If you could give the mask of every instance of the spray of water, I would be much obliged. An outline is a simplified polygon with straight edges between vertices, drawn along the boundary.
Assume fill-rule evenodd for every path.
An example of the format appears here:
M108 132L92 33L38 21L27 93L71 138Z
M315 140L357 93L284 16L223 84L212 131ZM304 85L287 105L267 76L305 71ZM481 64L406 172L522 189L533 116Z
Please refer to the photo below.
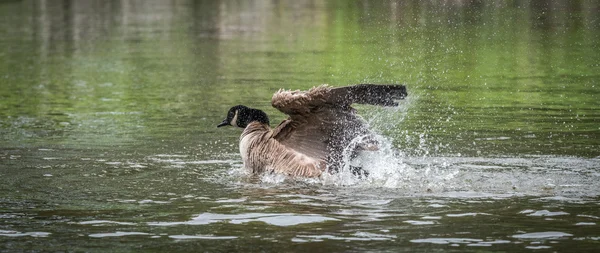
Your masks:
M451 180L458 174L458 170L450 168L446 166L429 166L417 167L408 163L404 152L394 147L391 141L380 135L374 135L367 138L374 138L379 144L379 150L375 151L362 151L355 157L351 156L353 144L361 141L368 136L359 136L349 145L350 147L344 153L344 166L340 173L332 174L325 174L322 178L322 184L328 185L362 187L378 187L402 189L412 192L430 192L441 187L439 185L445 181ZM352 173L352 168L358 167L364 170L370 174L366 177L358 176Z
M406 116L407 109L413 103L409 100L404 107L392 108L372 108L367 121L378 134L367 136L359 136L352 141L343 156L343 168L336 174L324 174L320 179L295 179L276 174L260 175L260 182L266 184L277 184L299 182L305 184L339 187L374 188L384 188L393 189L404 194L415 195L438 195L454 197L494 197L529 195L553 195L575 197L597 196L600 188L600 160L574 157L532 156L526 157L466 157L456 154L445 156L434 156L441 146L451 150L453 146L441 143L433 144L425 129L414 132L400 131L407 138L418 138L414 147L394 147L390 132L398 128ZM379 144L379 151L363 151L356 156L352 154L353 147L365 138L375 139ZM368 177L358 176L352 173L352 167L359 167L368 172Z
M408 154L419 154L421 158L427 158L429 154L428 135L423 132L418 134L418 148L411 150L405 150L394 146L392 140L384 136L397 128L405 119L409 109L413 104L415 98L406 99L402 106L391 108L373 107L365 109L370 110L369 116L366 120L375 132L384 133L384 135L376 134L356 137L344 152L343 159L344 167L339 174L324 174L322 184L330 185L360 187L378 187L402 189L407 191L428 192L440 189L443 182L451 180L458 174L458 170L450 168L446 165L438 166L413 166L407 162ZM375 139L378 144L378 151L362 151L357 157L352 157L352 152L357 144L363 142L365 138ZM352 167L358 167L368 172L368 177L358 177L352 173Z

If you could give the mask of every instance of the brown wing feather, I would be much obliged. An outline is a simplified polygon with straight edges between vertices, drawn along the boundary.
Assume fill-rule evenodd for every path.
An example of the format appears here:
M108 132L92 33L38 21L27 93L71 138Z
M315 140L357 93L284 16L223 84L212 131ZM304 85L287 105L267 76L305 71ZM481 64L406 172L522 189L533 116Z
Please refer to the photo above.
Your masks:
M284 113L289 115L292 117L305 115L311 113L312 110L324 105L327 101L327 95L331 89L326 85L321 85L310 89L309 91L288 91L281 89L272 96L272 106Z
M403 99L406 95L406 88L402 85L383 85L362 84L358 85L335 88L331 88L326 85L317 86L307 91L290 91L280 90L272 96L272 106L291 117L282 123L273 131L273 137L287 147L311 157L326 160L330 163L334 161L339 161L343 150L356 136L369 133L366 123L356 115L350 105L356 103L390 106L397 105L394 99Z
M294 121L290 119L284 121L276 128L274 130L273 134L274 138L287 147L293 149L298 152L317 159L326 160L327 158L328 152L326 139L322 137L328 135L328 129L320 127L318 121L313 124L314 118L301 118L301 119Z
M290 91L280 90L273 95L272 102L272 106L291 117L287 120L283 121L274 131L274 138L287 147L291 148L299 152L318 159L326 160L329 152L327 146L327 141L325 137L330 135L330 130L327 124L328 120L323 113L318 113L326 103L326 96L330 89L327 85L322 85L313 88L308 91Z

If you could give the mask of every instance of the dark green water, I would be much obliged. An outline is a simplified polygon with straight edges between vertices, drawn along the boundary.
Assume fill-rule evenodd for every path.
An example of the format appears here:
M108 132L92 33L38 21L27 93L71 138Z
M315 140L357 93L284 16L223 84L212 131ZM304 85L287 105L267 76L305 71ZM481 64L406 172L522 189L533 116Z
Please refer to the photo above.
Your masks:
M482 252L491 251L520 252L597 252L600 245L600 3L592 1L256 1L0 1L0 251L145 251L156 252L179 251L267 251ZM254 178L244 174L237 146L240 129L216 129L231 105L243 104L265 110L276 123L285 117L270 106L271 95L280 88L305 89L324 83L336 86L360 83L405 83L410 95L398 108L356 107L390 145L377 156L366 158L372 177L362 181L344 174L317 179L296 181L274 176Z

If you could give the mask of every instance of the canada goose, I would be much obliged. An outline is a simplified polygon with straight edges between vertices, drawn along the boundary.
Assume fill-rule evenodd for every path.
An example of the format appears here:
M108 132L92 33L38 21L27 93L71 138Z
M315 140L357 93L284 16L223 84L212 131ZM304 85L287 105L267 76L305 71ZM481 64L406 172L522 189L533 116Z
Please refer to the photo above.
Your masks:
M255 173L271 172L304 177L319 177L328 167L330 172L337 172L342 162L343 152L356 137L367 135L371 132L367 125L355 112L351 105L355 103L385 106L398 106L394 99L402 99L407 96L406 87L402 85L388 85L361 84L357 85L334 88L324 85L314 87L307 91L287 91L281 89L272 96L272 106L290 116L273 129L270 128L268 116L262 111L241 105L234 106L229 110L226 118L216 127L221 127L229 125L244 128L240 138L240 151L244 167ZM356 145L355 149L369 149L369 142Z

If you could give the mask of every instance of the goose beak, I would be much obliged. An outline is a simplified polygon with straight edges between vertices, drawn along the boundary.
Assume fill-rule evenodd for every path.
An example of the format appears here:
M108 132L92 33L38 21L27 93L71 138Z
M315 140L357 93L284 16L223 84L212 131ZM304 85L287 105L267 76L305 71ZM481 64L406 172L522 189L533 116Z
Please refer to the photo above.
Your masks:
M221 127L225 126L230 125L228 121L226 120L225 120L218 125L217 126L218 128Z

